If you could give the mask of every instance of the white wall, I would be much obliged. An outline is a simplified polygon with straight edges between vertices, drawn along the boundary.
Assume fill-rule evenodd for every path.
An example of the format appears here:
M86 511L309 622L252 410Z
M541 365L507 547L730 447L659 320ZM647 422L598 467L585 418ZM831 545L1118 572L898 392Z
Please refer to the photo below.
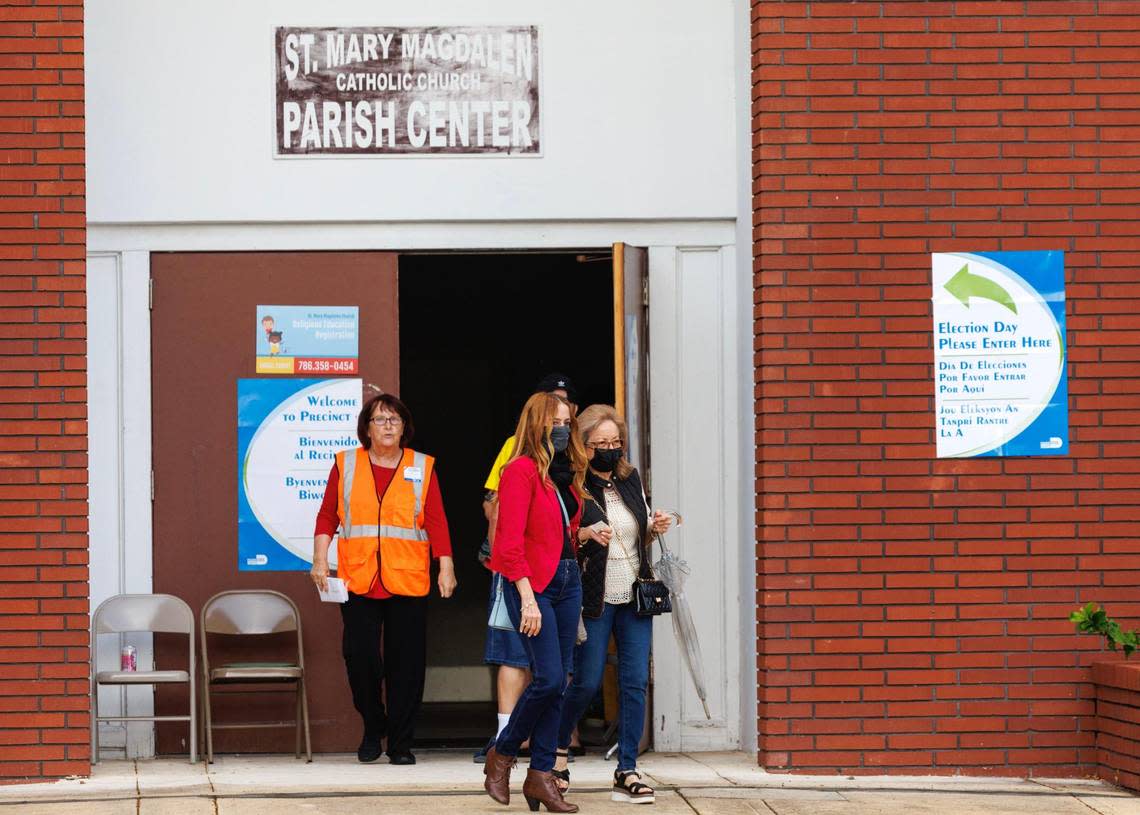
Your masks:
M755 541L755 437L754 364L750 350L753 345L753 284L752 113L751 94L740 93L736 101L737 129L737 164L736 279L736 341L739 352L736 362L739 380L735 393L738 405L737 446L743 452L738 459L738 515L740 548L738 561L740 645L740 698L741 748L755 755L758 751L758 690L756 629L758 610L756 582L757 568ZM751 88L752 39L750 22L751 4L748 0L736 0L736 87Z
M735 217L734 4L731 0L576 0L420 0L398 4L353 0L327 4L289 0L260 1L87 0L85 14L87 106L88 218L93 223L328 221L517 220ZM543 154L541 158L273 158L273 26L278 25L396 25L483 23L539 25Z
M149 258L145 252L90 255L87 262L89 475L90 601L92 612L104 599L119 593L149 593L152 589L151 501L149 479L151 461L149 308L148 303ZM100 726L101 753L106 757L137 757L153 755L153 727L148 723L109 722ZM132 688L103 687L99 694L100 715L131 715L149 716L153 711L153 688L140 686ZM140 669L153 665L153 650L150 635L101 635L97 660L99 670L118 670L121 645L129 643L137 647Z
M130 493L146 480L125 478L124 473L150 471L149 313L145 305L150 253L155 251L545 249L607 246L616 241L650 247L651 435L655 504L684 512L687 524L670 539L695 567L690 593L703 646L713 721L705 721L677 651L668 617L656 623L654 721L657 750L755 748L754 606L745 572L754 573L750 418L751 392L748 167L750 86L738 26L749 17L745 0L581 0L575 4L545 0L419 0L394 7L356 0L319 5L295 0L177 3L166 0L88 0L86 7L87 152L90 268L92 601L119 591L149 591L151 542L149 497ZM424 157L273 159L272 28L274 25L535 24L540 26L544 155L540 158ZM145 755L148 735L137 736L132 751Z

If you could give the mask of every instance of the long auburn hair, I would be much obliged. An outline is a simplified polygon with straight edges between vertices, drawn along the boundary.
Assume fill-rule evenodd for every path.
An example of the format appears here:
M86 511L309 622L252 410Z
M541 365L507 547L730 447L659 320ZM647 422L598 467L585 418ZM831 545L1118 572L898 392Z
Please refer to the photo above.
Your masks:
M533 460L545 484L549 483L549 469L553 453L550 441L550 430L559 405L566 405L570 412L570 438L567 451L573 473L572 483L579 498L586 495L584 483L588 464L577 422L576 409L568 401L552 393L541 392L531 395L522 409L515 431L515 446L510 461L524 456Z

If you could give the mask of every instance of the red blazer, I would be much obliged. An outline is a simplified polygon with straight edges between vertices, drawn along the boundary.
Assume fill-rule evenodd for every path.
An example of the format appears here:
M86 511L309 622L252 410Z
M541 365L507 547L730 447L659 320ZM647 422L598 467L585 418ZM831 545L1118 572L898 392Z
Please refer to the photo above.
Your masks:
M555 572L563 550L563 520L556 489L550 482L542 484L535 461L527 457L520 457L509 464L503 471L498 492L498 516L490 567L513 582L527 576L535 593L539 593L547 587ZM570 520L570 539L576 551L577 545L577 532L581 514L581 497L575 493L579 506Z

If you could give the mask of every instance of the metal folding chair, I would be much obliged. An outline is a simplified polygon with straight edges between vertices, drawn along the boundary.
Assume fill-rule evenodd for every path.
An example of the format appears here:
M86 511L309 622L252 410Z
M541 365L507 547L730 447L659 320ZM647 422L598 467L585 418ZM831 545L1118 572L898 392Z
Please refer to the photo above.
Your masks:
M312 762L312 757L304 665L302 628L299 611L291 599L278 592L266 590L238 590L218 593L205 602L200 614L203 710L207 763L213 763L213 730L218 729L250 729L296 727L296 757L300 759L302 735L304 740L306 760ZM295 722L233 722L214 724L212 717L212 687L217 686L233 686L242 684L270 685L285 684L294 686L276 691L296 693ZM280 662L230 662L218 665L210 664L208 635L229 637L254 636L295 632L296 636L296 660ZM266 693L263 687L256 690L232 688L224 693Z
M197 761L197 734L195 677L194 617L190 607L179 598L165 594L124 594L107 598L95 611L92 618L91 653L91 764L98 764L98 724L104 721L188 721L190 726L190 763ZM187 634L188 639L188 670L98 671L100 635L135 632ZM174 684L187 683L189 691L189 715L185 716L103 716L98 712L98 693L100 685L116 685L120 686Z

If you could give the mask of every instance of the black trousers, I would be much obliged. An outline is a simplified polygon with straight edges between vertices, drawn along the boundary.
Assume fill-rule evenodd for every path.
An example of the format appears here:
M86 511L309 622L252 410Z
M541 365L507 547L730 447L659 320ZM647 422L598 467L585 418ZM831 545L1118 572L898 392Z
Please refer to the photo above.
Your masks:
M427 597L394 597L386 599L373 599L349 593L349 600L340 606L343 623L342 650L355 708L361 714L366 735L388 737L387 751L389 755L410 750L413 742L415 721L421 705L425 682ZM382 684L387 702L387 712L381 697ZM383 658L379 649L383 635Z

